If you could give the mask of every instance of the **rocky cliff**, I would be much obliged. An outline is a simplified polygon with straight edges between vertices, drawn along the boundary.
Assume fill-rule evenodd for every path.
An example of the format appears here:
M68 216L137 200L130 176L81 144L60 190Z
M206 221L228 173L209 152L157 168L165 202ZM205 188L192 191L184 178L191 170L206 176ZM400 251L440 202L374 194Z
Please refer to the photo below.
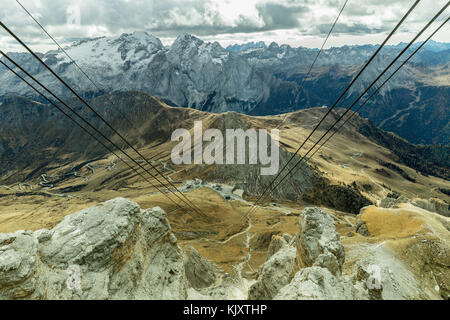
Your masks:
M68 216L52 230L41 230L34 232L20 232L0 235L0 298L7 299L185 299L187 295L187 282L184 269L183 253L177 245L177 240L171 231L165 212L158 208L147 210L141 210L138 205L130 201L119 198Z

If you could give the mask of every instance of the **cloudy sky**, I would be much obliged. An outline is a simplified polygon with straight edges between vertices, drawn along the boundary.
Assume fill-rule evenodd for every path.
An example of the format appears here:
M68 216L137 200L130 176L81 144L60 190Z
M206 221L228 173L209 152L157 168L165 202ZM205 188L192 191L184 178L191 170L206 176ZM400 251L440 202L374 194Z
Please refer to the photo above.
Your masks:
M78 38L119 35L125 32L144 30L159 37L166 44L170 44L178 34L190 33L208 41L218 41L224 46L234 43L257 41L284 43L294 46L319 47L323 41L345 0L19 0L47 29L56 38L64 43ZM374 43L380 43L414 2L413 0L349 0L328 46L333 46ZM37 50L44 51L55 48L52 44L15 0L1 0L0 19ZM422 0L394 38L391 43L409 41L420 28L445 4L448 0ZM4 30L0 30L0 48L7 51L21 51ZM439 41L450 41L450 28L447 24L433 40ZM444 20L450 13L448 8L438 21Z

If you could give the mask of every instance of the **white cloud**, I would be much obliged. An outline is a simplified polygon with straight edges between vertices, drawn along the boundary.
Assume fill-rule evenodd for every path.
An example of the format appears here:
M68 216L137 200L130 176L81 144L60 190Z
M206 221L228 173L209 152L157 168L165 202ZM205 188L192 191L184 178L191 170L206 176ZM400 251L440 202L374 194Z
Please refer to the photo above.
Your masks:
M59 40L84 37L109 36L139 30L145 30L161 38L166 43L182 33L192 33L206 40L219 41L224 45L234 42L243 42L249 40L286 43L296 46L300 45L319 47L342 5L345 0L160 0L20 0L29 11ZM380 42L412 4L414 0L350 0L330 41L335 45L360 43L366 39L367 43ZM53 48L46 37L14 0L2 0L1 20L26 40L42 51ZM395 41L406 41L411 37L408 33L416 32L445 4L447 0L422 0L401 29ZM66 8L75 5L80 8L81 18L81 26L77 28L67 26ZM19 49L3 30L0 34L2 49L13 50ZM447 25L434 40L446 41L445 36L449 31ZM448 16L448 10L442 16L441 21Z

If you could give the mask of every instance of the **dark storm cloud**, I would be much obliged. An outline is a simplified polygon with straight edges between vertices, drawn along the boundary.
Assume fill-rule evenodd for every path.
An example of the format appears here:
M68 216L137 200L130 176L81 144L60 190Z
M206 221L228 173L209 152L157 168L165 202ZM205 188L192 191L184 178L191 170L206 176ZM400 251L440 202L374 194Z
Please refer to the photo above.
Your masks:
M300 26L299 17L310 10L305 6L297 5L299 6L287 6L282 4L276 3L266 3L261 5L257 5L256 7L265 24L266 29L270 30L281 29L287 29L296 28Z

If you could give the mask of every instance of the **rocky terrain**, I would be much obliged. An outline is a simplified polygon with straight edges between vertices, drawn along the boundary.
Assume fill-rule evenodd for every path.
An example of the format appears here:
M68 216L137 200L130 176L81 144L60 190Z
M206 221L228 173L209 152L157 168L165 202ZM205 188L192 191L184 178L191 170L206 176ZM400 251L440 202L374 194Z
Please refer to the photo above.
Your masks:
M222 131L228 128L276 128L285 116L256 117L230 112L216 114L185 108L171 107L158 99L143 93L121 92L91 99L91 103L150 160L182 192L199 207L203 214L194 212L184 205L176 206L118 159L104 150L47 105L12 94L5 96L0 113L0 120L8 125L0 127L0 297L8 299L448 299L450 290L448 160L444 148L415 146L392 134L383 131L357 116L312 158L275 190L248 215L256 198L266 189L271 177L259 176L260 165L173 165L169 155L175 143L170 139L173 130L184 127L192 133L194 121L202 120L203 130L214 128ZM313 108L289 113L280 129L280 168L287 160L327 109ZM116 142L116 137L75 101L69 101ZM316 140L331 122L343 111L338 108L311 139ZM119 114L126 111L129 123Z
M183 261L183 253L177 245L177 240L171 231L165 212L158 208L142 211L137 204L123 199L116 199L67 217L52 230L40 230L36 232L19 232L0 235L1 252L0 257L0 298L5 299L27 298L32 299L187 299L186 288L187 283Z
M40 55L46 63L78 90L90 97L113 91L139 90L153 95L172 105L217 113L231 111L254 115L272 115L325 105L331 105L363 64L378 47L370 45L362 46L347 46L325 50L318 60L312 75L306 82L299 100L295 98L305 75L317 53L317 49L297 48L273 43L268 46L261 44L236 45L225 49L217 43L208 43L190 35L180 35L171 46L164 46L159 39L144 32L137 32L116 37L88 39L80 41L67 48L68 52L104 90L98 93L61 51L51 51ZM449 138L449 52L448 43L431 43L397 74L361 112L378 126L385 130L394 132L413 143L434 144L448 144ZM340 106L347 107L406 44L386 47L357 82ZM21 65L59 94L70 98L69 92L27 53L10 53ZM14 93L36 99L35 93L13 75L0 66L0 101L6 94Z
M293 300L316 299L448 299L450 295L450 276L449 219L410 205L397 204L399 209L386 209L372 206L364 209L358 217L360 223L365 223L367 233L363 236L355 232L343 237L336 231L335 217L318 208L305 208L299 216L298 230L295 234L272 237L265 261L258 269L255 279L245 279L240 272L231 276L216 265L200 255L196 249L188 247L183 251L169 223L167 214L157 207L143 211L135 202L118 198L67 216L51 230L43 229L32 232L20 231L0 235L0 299L229 299L238 298L263 300L272 299ZM400 230L402 234L392 238L392 234ZM421 254L425 260L416 260Z

